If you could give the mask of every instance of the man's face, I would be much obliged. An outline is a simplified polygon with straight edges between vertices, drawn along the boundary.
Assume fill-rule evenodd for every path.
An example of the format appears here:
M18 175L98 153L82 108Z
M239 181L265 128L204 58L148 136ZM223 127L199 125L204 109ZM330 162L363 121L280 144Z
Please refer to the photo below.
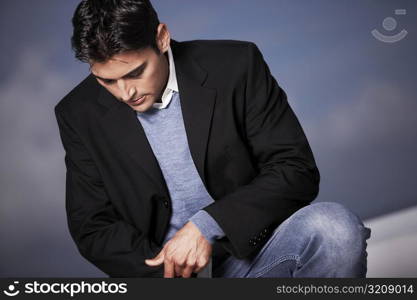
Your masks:
M142 50L125 52L115 55L106 61L93 63L91 65L91 71L96 78L98 82L119 100L127 104L134 110L142 113L152 107L153 103L160 102L161 96L167 84L169 73L169 65L167 56L165 54L168 48L166 42L164 47L160 46L161 54L156 53L151 47Z

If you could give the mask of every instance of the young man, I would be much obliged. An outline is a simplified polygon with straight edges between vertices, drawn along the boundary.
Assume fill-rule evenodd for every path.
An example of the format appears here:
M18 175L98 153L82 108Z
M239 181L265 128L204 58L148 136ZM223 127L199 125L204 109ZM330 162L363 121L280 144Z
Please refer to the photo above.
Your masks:
M320 176L307 140L297 119L289 105L285 94L271 74L258 48L251 42L227 40L206 40L179 42L172 40L166 24L160 23L150 2L143 0L83 0L74 13L72 45L77 58L89 65L91 74L56 105L55 111L66 156L67 177L66 186L66 207L70 232L80 252L85 258L112 277L193 277L212 264L212 277L363 277L366 273L366 241L370 233L357 216L340 204L323 202L309 205L318 194Z

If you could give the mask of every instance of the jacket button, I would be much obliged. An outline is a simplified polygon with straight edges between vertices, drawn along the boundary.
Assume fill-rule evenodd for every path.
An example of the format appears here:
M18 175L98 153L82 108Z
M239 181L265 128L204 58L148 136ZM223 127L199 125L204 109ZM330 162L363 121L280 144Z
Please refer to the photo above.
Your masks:
M169 207L169 201L165 199L164 201L163 199L163 203L165 207Z

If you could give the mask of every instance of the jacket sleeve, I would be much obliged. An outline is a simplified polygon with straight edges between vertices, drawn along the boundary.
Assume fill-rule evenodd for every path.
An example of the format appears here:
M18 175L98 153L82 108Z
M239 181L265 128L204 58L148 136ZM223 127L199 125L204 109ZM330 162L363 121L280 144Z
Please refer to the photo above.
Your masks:
M251 182L222 197L204 208L217 222L227 236L219 240L225 249L237 258L245 258L257 252L263 246L277 226L299 209L309 204L318 195L320 176L312 152L302 128L287 101L286 94L280 87L272 75L259 50L254 43L249 43L248 47L245 100L245 130L249 149L257 165L258 173Z
M158 267L150 267L145 264L144 259L153 257L160 251L159 247L154 244L141 232L130 224L122 220L109 198L99 172L87 150L73 126L66 120L66 116L55 107L55 111L61 138L65 151L66 179L66 206L67 220L70 233L81 255L86 259L111 277L163 277L163 265Z

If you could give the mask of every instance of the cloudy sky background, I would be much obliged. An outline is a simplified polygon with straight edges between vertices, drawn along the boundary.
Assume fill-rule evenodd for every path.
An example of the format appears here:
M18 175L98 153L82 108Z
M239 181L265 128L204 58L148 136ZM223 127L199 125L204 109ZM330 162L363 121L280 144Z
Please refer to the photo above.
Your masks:
M253 41L259 46L274 76L287 93L290 104L296 113L308 137L322 176L321 189L317 201L334 201L344 204L358 214L363 220L417 205L416 173L417 167L417 100L416 94L417 78L416 1L350 0L318 0L312 1L268 0L154 1L161 21L167 24L173 38L180 41L194 39L236 39ZM0 277L25 276L104 276L101 272L80 257L68 233L64 208L65 176L64 153L58 133L53 107L67 93L88 74L87 66L76 61L70 49L71 18L78 1L36 0L0 1L0 34L2 42L0 61L0 136L1 140L0 177ZM408 34L404 40L393 44L380 42L371 35L373 28L390 36L406 28ZM385 17L395 17L398 27L390 33L381 26ZM407 15L395 16L394 9L407 9Z

